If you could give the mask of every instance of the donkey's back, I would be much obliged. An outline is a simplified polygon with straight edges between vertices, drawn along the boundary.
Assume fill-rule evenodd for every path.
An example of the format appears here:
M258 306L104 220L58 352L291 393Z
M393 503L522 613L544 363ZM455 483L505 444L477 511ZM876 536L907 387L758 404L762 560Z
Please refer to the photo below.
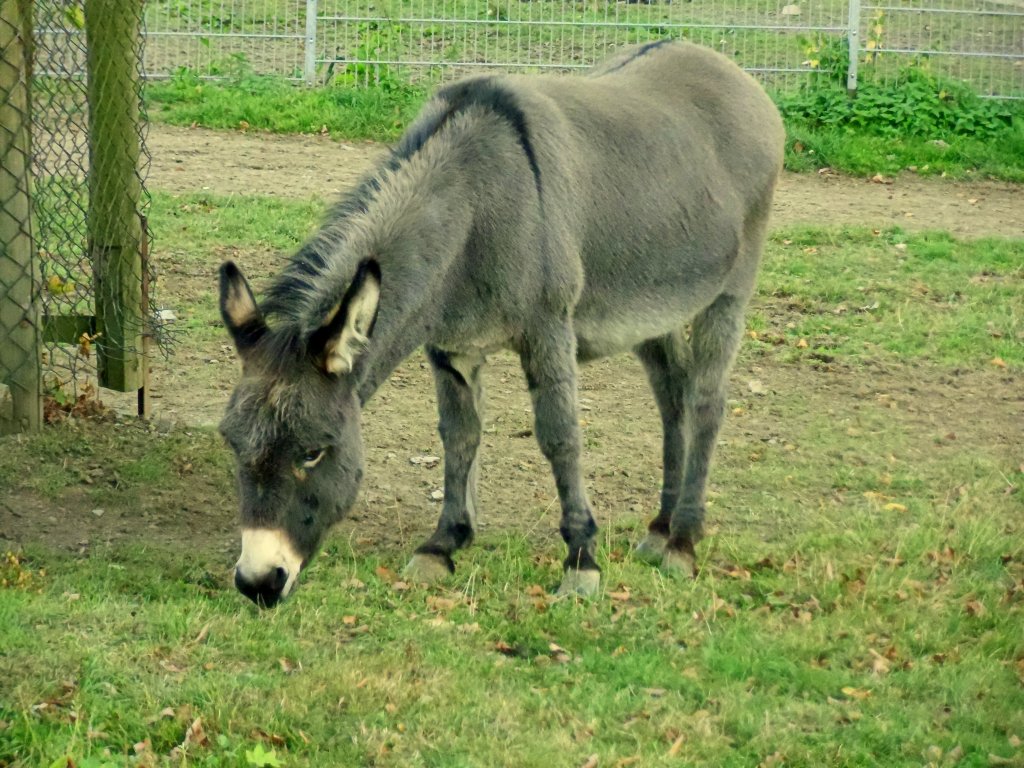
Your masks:
M583 77L552 75L469 79L439 93L441 101L471 100L474 90L496 92L509 120L495 130L528 154L541 222L535 231L522 228L522 208L534 205L534 190L516 196L506 174L493 173L493 194L483 196L477 207L510 224L490 242L518 243L516 281L503 292L505 304L533 315L538 295L555 306L569 302L581 359L631 349L641 342L681 328L724 291L744 302L752 291L774 187L781 167L784 130L776 108L760 86L729 59L708 49L686 43L665 41L627 49ZM471 272L494 256L471 252Z

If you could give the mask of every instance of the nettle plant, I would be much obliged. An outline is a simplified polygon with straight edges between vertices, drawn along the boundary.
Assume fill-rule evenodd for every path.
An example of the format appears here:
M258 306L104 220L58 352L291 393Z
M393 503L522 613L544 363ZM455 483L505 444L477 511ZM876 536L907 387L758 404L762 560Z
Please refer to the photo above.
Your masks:
M940 139L958 136L988 139L998 136L1012 128L1014 115L1005 103L981 98L967 86L934 73L927 57L919 57L884 79L872 67L880 56L882 28L880 16L871 27L870 49L861 70L856 94L852 96L847 92L846 81L849 57L846 39L836 37L804 40L805 63L814 70L807 83L794 93L779 96L778 104L788 122L798 123L812 129L842 129L854 133L896 138L910 136L928 139Z

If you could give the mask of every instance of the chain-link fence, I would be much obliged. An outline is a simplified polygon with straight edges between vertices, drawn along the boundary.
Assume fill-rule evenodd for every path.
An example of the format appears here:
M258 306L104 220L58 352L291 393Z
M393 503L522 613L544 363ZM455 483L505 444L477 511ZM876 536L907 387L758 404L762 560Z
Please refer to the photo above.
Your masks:
M142 107L143 59L142 5L114 0L4 0L5 17L18 7L18 45L3 45L4 78L20 84L25 100L5 99L3 160L5 192L17 168L23 177L20 196L3 195L4 240L18 244L14 249L5 245L4 272L19 275L16 284L2 278L4 317L0 338L0 381L15 382L34 366L38 384L55 408L68 407L102 387L126 392L138 390L143 405L147 371L146 357L152 338L161 330L148 301L154 274L148 262L150 239L146 222L149 200L143 184L148 163ZM27 353L17 360L10 324L16 321ZM10 126L23 132L23 144L8 138ZM8 399L16 403L21 388L8 383ZM15 62L18 49L27 54Z
M39 351L40 325L37 297L39 282L32 244L30 221L30 151L31 129L29 115L29 0L0 3L0 89L3 99L0 109L0 434L39 427L42 416L40 390Z
M934 73L963 81L982 95L1024 99L1024 0L900 0L865 2L858 0L456 0L152 0L147 3L150 73L170 75L183 67L204 78L249 71L320 83L341 78L357 83L388 83L390 79L438 81L486 68L514 71L586 67L606 55L613 46L665 37L684 37L727 53L771 86L784 90L796 87L815 71L821 50L851 49L851 75L858 65L882 80L895 77L902 66L927 60Z

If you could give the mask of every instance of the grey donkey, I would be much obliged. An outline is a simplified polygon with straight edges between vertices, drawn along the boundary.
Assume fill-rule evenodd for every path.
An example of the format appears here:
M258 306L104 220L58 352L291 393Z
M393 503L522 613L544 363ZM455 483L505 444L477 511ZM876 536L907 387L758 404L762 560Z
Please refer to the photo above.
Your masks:
M270 606L289 594L328 530L353 505L363 471L360 408L407 356L424 346L435 378L444 456L444 499L439 524L406 566L410 580L432 582L454 571L453 553L472 541L476 525L484 368L488 354L506 347L519 355L532 400L536 438L552 469L562 510L560 532L568 548L560 592L590 595L599 589L595 522L581 476L576 364L631 349L645 366L663 422L664 478L660 508L636 554L674 572L695 573L695 545L701 537L708 469L724 410L726 379L744 328L743 314L754 287L785 136L776 108L756 82L725 57L695 45L665 41L625 49L584 76L540 75L477 77L440 88L386 160L328 213L325 222L272 282L260 305L234 263L221 266L221 312L244 366L220 429L237 456L243 549L235 570L236 587L260 605Z

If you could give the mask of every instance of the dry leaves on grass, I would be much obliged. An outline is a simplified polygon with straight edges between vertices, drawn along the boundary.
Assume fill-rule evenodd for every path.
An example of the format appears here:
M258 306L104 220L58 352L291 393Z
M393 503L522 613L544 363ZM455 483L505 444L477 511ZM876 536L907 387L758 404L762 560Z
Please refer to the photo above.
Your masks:
M184 760L184 755L194 748L203 748L209 746L210 741L203 726L201 718L197 717L192 722L187 728L183 741L170 752L169 756L173 759L180 759Z

